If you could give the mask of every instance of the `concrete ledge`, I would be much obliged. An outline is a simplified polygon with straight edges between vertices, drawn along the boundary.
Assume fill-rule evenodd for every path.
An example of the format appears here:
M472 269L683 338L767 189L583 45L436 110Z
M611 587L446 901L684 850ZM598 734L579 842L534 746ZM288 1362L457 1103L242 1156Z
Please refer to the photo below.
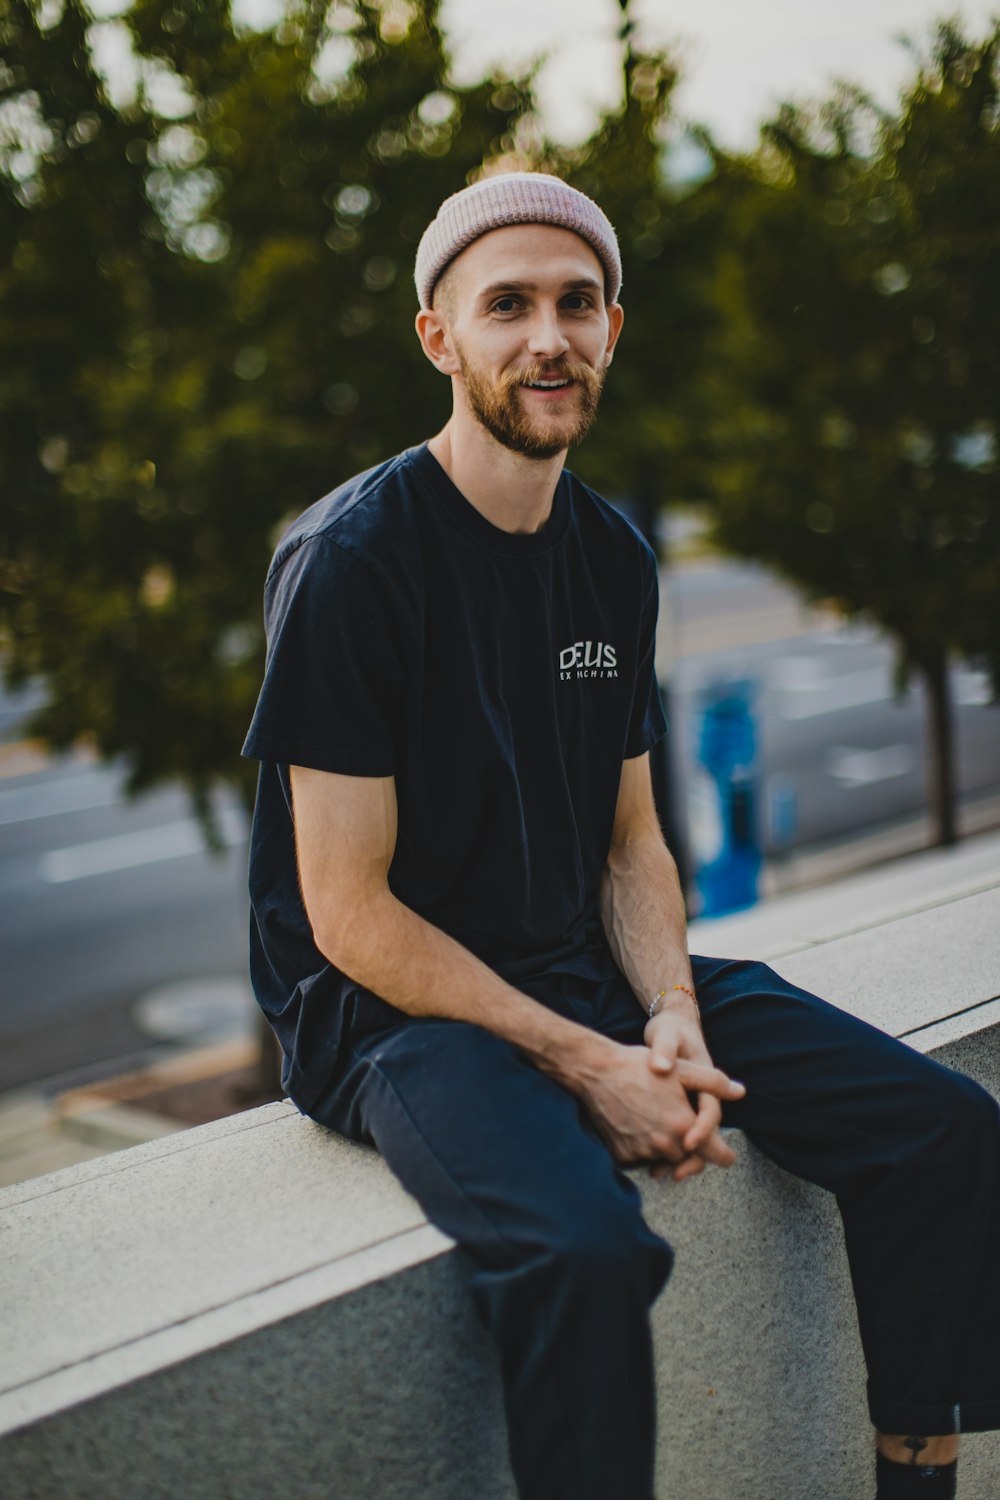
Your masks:
M468 1296L462 1252L432 1226L373 1150L336 1137L283 1103L257 1109L18 1185L0 1193L0 1228L5 1232L4 1356L0 1381L0 1459L6 1500L168 1500L235 1500L239 1497L356 1500L513 1500L495 1352ZM694 1500L866 1500L874 1486L862 1362L838 1214L829 1195L780 1171L734 1131L741 1160L729 1173L708 1173L682 1186L634 1171L649 1221L678 1251L674 1274L653 1310L660 1405L659 1495ZM1000 890L978 873L936 906L925 888L882 905L867 888L868 927L843 912L838 936L828 895L828 936L793 940L794 953L770 957L780 971L998 1089L1000 1050ZM994 1500L1000 1489L1000 1433L963 1439L962 1500ZM747 952L749 944L708 944L703 929L691 936L695 951Z

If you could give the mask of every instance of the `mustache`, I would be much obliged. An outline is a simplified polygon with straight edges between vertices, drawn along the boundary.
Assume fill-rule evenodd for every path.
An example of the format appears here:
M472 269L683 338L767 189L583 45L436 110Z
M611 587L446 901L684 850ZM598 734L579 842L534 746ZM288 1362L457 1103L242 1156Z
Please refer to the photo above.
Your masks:
M572 380L588 389L601 382L601 374L590 366L569 361L549 362L536 363L516 371L505 372L501 379L501 383L505 391L512 391L524 384L541 381L562 380Z

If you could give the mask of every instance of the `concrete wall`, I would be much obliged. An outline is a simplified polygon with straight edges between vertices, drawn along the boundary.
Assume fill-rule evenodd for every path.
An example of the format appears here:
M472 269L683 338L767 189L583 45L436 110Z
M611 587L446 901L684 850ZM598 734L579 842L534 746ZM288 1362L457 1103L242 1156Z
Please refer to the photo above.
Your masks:
M513 1500L495 1352L468 1296L462 1252L430 1225L373 1150L335 1137L284 1102L18 1185L1 1193L3 1354L0 1369L0 1467L4 1500L243 1500L327 1500ZM862 1360L839 1221L830 1195L783 1173L734 1132L741 1161L728 1173L710 1172L681 1186L635 1171L648 1220L677 1250L676 1268L653 1312L660 1400L659 1500L869 1500L874 1490ZM886 913L866 897L867 925L803 943L772 962L787 976L867 1015L997 1090L1000 1066L1000 893L980 885L937 906ZM962 1500L995 1500L1000 1490L1000 1433L966 1435L960 1464ZM943 1001L942 968L956 981Z

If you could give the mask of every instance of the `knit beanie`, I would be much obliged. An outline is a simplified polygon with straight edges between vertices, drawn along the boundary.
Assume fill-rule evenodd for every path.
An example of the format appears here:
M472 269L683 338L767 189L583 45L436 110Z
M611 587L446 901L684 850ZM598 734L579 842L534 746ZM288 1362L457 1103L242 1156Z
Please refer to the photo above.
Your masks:
M514 224L543 223L571 230L590 243L605 268L605 297L609 303L617 300L622 284L622 269L617 236L605 213L592 199L555 176L534 172L514 172L486 178L446 198L421 238L416 256L415 282L421 308L430 308L435 285L448 264L473 241L492 230Z

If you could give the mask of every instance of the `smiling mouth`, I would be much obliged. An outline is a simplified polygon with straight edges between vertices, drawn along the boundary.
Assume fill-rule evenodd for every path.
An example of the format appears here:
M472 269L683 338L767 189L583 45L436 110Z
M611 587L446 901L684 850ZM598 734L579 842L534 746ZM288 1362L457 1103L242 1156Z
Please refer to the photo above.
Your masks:
M523 383L523 388L527 389L545 391L555 391L568 389L576 382L567 378L559 380L528 382Z

